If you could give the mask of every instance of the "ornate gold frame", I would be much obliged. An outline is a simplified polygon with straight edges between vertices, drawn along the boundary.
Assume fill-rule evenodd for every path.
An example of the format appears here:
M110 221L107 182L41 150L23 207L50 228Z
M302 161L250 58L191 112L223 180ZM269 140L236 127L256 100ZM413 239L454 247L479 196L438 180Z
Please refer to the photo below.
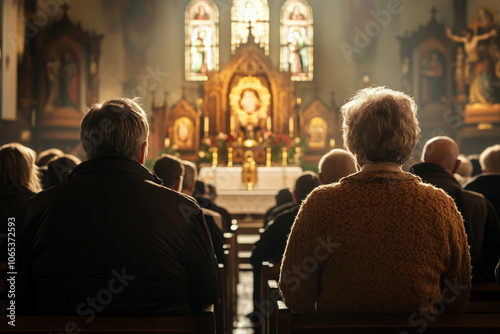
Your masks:
M251 76L241 78L237 86L233 87L229 96L230 103L232 114L239 117L244 116L248 117L252 119L256 118L256 120L263 119L267 117L270 104L271 100L271 95L268 89L262 85L261 81L258 78ZM245 111L241 109L240 104L242 92L247 89L251 89L256 91L259 97L260 101L260 108L251 115L247 115Z

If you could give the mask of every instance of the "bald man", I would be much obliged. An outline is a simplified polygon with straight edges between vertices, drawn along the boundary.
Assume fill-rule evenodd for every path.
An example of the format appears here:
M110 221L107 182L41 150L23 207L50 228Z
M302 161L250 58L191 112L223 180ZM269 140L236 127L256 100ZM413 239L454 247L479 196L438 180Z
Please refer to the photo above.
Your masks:
M349 152L345 150L341 149L333 149L322 157L319 163L318 168L319 172L318 177L322 185L329 184L337 182L342 178L349 175L357 172L357 169L355 157Z
M411 167L410 172L421 177L423 181L442 189L453 198L458 209L462 214L470 248L472 267L473 281L495 281L494 271L500 257L500 223L496 215L493 205L480 194L462 189L459 183L453 176L460 164L458 157L459 151L457 144L449 137L442 136L431 139L425 144L422 155L422 162Z

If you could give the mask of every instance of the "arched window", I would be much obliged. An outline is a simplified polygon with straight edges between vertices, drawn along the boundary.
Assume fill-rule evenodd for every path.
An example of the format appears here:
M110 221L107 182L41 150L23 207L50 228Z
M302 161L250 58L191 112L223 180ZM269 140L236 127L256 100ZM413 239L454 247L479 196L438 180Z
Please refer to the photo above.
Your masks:
M212 0L192 0L187 8L185 15L185 23L186 27L185 36L185 72L186 80L195 81L202 81L207 79L207 72L214 70L218 70L219 64L219 55L218 22L219 20L217 7Z
M308 3L302 0L288 0L282 7L281 17L280 56L280 71L290 71L292 75L292 80L299 81L311 81L313 78L313 20L312 11Z
M231 49L233 54L240 45L247 43L250 24L255 43L257 44L265 50L265 54L269 55L269 9L267 0L234 0L233 3L231 16L232 22L232 30Z

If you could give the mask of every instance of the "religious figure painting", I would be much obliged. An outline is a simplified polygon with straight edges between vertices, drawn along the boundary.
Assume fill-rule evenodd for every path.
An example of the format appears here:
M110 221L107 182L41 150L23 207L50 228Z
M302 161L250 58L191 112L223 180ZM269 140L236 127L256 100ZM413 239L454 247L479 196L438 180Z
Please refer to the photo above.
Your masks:
M324 148L326 144L327 130L327 124L323 118L319 117L313 117L310 121L308 129L309 139L308 144L310 148Z
M474 22L470 24L468 28L458 34L451 31L451 29L447 29L446 33L448 38L457 43L455 61L454 91L456 92L459 100L464 100L469 104L488 104L500 102L500 42L497 31L498 27L495 17L495 12L487 7L481 7L476 10L474 17Z
M420 67L420 71L422 86L422 104L431 103L446 103L446 76L444 75L445 65L444 55L440 51L432 49L426 52L421 59Z
M234 0L233 3L231 13L231 50L233 54L235 53L237 48L248 42L248 38L250 31L254 39L255 43L264 49L266 55L269 55L269 9L267 0Z
M289 0L283 5L282 10L281 39L281 52L280 69L283 71L290 71L292 76L292 80L299 81L303 81L312 80L313 74L313 66L312 19L312 14L310 6L304 1L294 0Z
M47 92L45 110L49 112L59 108L70 108L80 110L80 66L76 56L71 50L55 50L50 53L46 62Z
M186 80L195 81L203 81L207 79L208 72L218 69L218 14L216 6L209 0L197 0L191 2L188 6L186 12L186 49L185 62Z
M174 144L178 146L179 149L184 150L188 150L193 149L193 132L194 134L193 127L193 122L189 118L185 117L181 117L176 119L174 123Z

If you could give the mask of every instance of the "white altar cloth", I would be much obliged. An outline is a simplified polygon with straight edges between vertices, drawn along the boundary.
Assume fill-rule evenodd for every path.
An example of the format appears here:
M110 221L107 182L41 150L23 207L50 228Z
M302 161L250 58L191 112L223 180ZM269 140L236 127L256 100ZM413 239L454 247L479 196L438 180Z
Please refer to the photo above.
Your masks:
M242 180L242 166L236 167L217 167L215 170L210 167L202 167L199 174L199 179L206 183L211 183L215 185L217 190L218 196L216 200L217 204L224 207L232 214L264 214L271 207L275 204L275 196L279 190L285 187L292 189L296 180L302 172L301 168L296 166L280 167L257 167L257 181L252 191L247 191L247 186Z

